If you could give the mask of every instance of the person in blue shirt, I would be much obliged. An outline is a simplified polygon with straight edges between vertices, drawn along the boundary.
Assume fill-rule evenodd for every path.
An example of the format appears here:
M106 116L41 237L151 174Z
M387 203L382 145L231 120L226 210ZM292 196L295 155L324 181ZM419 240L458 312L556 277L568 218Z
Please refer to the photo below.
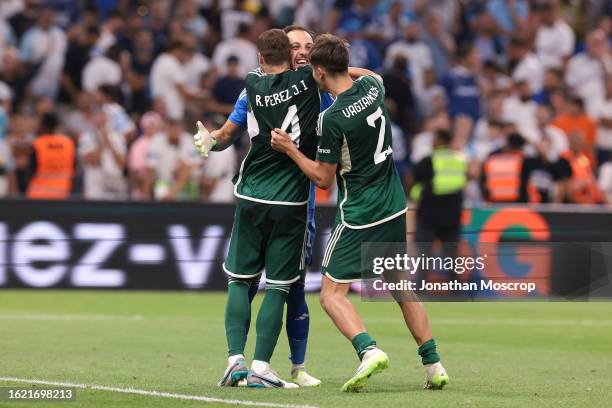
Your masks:
M481 111L480 92L475 71L479 62L478 51L472 44L465 44L460 47L458 53L459 63L448 72L446 76L441 79L440 84L444 89L447 97L449 114L453 119L461 114L470 117L474 123L479 119L482 113Z
M305 297L305 283L303 279L292 284L287 299L286 328L290 348L291 372L292 381L302 387L318 386L322 381L306 373L304 364L309 330L309 312ZM234 109L224 124L219 128L209 133L218 147L214 150L220 149L231 144L240 133L238 132L247 126L247 119L248 101L245 88L240 94L235 104ZM313 36L305 27L293 25L284 29L290 41L292 57L292 67L297 68L309 64L309 53L313 43ZM312 265L312 254L316 228L314 219L315 201L315 185L311 183L309 206L309 216L306 264ZM333 97L328 93L321 93L321 112L335 103ZM372 75L371 71L364 69L351 67L348 72L355 78L365 75ZM251 302L257 292L257 285L253 285L249 295Z

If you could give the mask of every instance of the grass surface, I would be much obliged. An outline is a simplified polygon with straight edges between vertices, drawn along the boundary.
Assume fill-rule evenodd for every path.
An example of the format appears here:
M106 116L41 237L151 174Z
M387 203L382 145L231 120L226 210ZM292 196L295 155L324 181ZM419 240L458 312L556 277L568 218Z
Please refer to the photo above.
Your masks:
M498 407L609 407L612 399L612 303L432 303L427 305L443 362L450 376L450 385L442 391L421 390L424 374L414 344L403 325L399 309L393 303L364 303L358 298L353 299L363 316L369 331L391 358L391 368L372 379L361 394L343 394L338 391L355 369L358 362L350 343L342 337L321 310L315 296L309 297L311 324L307 364L310 372L324 381L319 389L282 390L222 389L215 386L226 365L225 341L223 324L224 294L212 293L0 291L0 377L13 377L142 389L219 398L326 407ZM76 401L66 407L166 407L229 406L223 404L78 389ZM288 378L288 347L283 329L272 364L283 377ZM65 406L57 403L18 403L0 402L1 407L34 406L39 408ZM1 381L0 386L14 385L28 389L30 384ZM246 348L248 357L253 351L253 337Z

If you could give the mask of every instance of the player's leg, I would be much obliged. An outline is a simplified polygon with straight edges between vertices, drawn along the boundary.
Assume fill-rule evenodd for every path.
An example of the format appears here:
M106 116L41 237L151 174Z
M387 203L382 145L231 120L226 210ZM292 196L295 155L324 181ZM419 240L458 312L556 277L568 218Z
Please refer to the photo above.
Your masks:
M405 323L419 347L418 352L421 357L424 366L426 370L426 381L425 388L436 388L441 389L444 385L448 384L449 378L440 362L440 358L435 343L425 307L420 301L415 293L410 292L402 293L402 299L398 301ZM406 235L406 217L402 216L385 223L385 237L378 237L383 242L404 242ZM421 246L427 246L425 254L429 254L431 240L433 240L431 232L423 227L417 237Z
M310 317L304 291L305 287L306 267L299 280L292 285L288 296L287 303L286 330L290 348L291 372L292 380L302 387L316 386L320 385L321 381L307 373L305 369L305 359L309 329ZM316 226L314 217L315 211L315 200L316 186L311 182L310 191L310 197L308 205L308 223L307 236L305 250L305 261L306 265L312 265L312 255L316 233Z
M342 387L342 391L351 392L357 392L365 386L369 377L387 368L389 363L388 356L376 346L376 341L368 334L361 318L347 296L350 287L350 283L361 279L361 244L365 235L363 230L351 230L340 224L335 227L326 249L323 262L323 274L320 301L323 308L343 335L351 342L361 362L355 373Z
M249 302L249 306L251 306L254 299L259 289L260 279L261 275L259 275L251 281L251 282L248 293ZM251 320L249 315L249 320L247 321L246 326L245 325L247 336L250 329L250 326Z
M227 259L223 265L224 270L228 276L228 294L225 312L225 326L228 349L228 365L223 376L219 382L218 386L235 386L248 375L244 352L251 315L249 291L258 279L264 260L261 249L263 233L259 219L263 211L260 204L239 200L237 203Z
M276 205L271 207L266 222L270 229L269 233L266 238L265 259L266 281L266 289L263 301L258 315L256 327L257 336L254 359L251 367L252 371L247 379L247 386L254 387L294 388L298 385L281 380L275 372L270 368L269 363L274 351L282 326L284 308L291 284L299 280L305 266L304 253L306 234L307 212L306 206L286 206Z
M290 354L291 366L291 379L301 387L311 387L320 385L321 381L307 373L305 367L305 360L310 320L308 307L305 296L305 281L304 283L305 273L303 273L300 280L292 284L287 299L286 329L291 355Z

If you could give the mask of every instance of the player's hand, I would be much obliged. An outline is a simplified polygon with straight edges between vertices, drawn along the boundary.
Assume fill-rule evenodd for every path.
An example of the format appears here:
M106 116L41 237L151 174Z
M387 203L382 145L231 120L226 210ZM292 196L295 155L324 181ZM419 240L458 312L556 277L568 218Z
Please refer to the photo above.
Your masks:
M194 141L196 148L202 157L207 158L210 151L217 143L215 139L208 131L204 126L201 121L197 121L197 132L194 136Z
M291 149L295 147L295 145L288 134L284 131L278 128L276 128L271 131L271 145L273 149L281 153L287 153Z

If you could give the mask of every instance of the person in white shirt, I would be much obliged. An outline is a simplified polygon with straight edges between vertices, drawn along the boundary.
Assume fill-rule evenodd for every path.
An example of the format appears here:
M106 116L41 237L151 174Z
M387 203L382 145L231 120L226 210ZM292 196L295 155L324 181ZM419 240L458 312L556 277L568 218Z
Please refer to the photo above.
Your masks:
M549 0L546 2L537 6L541 23L536 33L535 46L536 54L545 68L563 68L567 60L574 52L575 42L575 35L573 30L570 25L559 16L559 8L557 0Z
M503 121L513 124L521 135L530 143L536 143L540 141L540 135L538 131L536 112L537 110L537 104L533 101L531 87L528 80L522 80L515 83L515 90L514 94L506 98L503 103L502 112L502 117Z
M184 131L180 122L169 120L165 130L154 135L149 143L146 159L146 172L143 190L146 196L163 201L188 200L194 200L198 198L198 180L200 176L202 165L202 159L194 146L192 136Z
M115 45L117 41L117 34L122 30L125 25L124 19L120 12L116 11L112 11L109 15L105 22L101 25L100 35L92 52L95 56L105 54L111 46Z
M603 98L591 102L588 112L597 124L597 137L596 142L598 163L601 164L612 160L612 75L607 75L605 82L605 94Z
M610 53L607 36L603 30L597 29L588 33L586 39L586 52L580 53L572 57L568 64L565 77L565 81L575 94L583 99L587 105L587 110L591 110L589 105L593 101L603 99L604 95L604 78L606 74L612 74L612 57Z
M79 157L83 165L84 175L84 195L86 199L109 200L120 200L127 199L128 185L124 173L124 169L126 165L127 145L124 136L110 130L106 114L102 109L94 113L93 121L96 131L86 132L80 136L78 148Z
M233 145L227 148L217 152L209 157L204 163L202 174L202 178L203 196L205 201L215 203L230 203L234 202L234 186L232 180L236 170L237 153Z
M120 85L122 78L122 71L119 64L120 50L118 46L112 45L105 54L97 56L90 60L85 66L82 73L82 85L84 90L90 92L96 91L101 85Z
M215 66L221 76L225 75L226 71L227 59L232 55L239 59L238 69L239 75L243 78L252 70L259 66L259 60L256 45L247 39L250 31L249 26L245 24L240 24L238 30L236 38L232 38L226 39L219 43L215 49L212 60Z
M5 139L0 139L0 197L4 197L17 192L17 185L15 171L15 160L14 160L10 143Z
M186 62L184 64L183 63L186 75L186 83L189 88L196 90L200 87L202 76L203 75L211 70L212 66L210 59L200 52L197 47L198 45L198 40L196 36L191 33L186 33L183 38L187 54L188 54Z
M409 63L409 67L413 91L418 98L425 90L425 74L427 70L433 69L433 61L431 52L428 46L420 40L420 30L417 23L413 22L406 25L404 32L404 39L392 43L387 50L384 63L385 67L389 69L393 66L393 62L397 56L403 56Z
M505 125L503 118L503 109L505 98L503 92L494 91L488 97L486 101L486 114L479 118L474 127L474 135L469 144L468 152L470 159L483 163L492 152L502 148L505 143L503 130Z
M513 37L508 46L508 57L516 64L511 76L515 83L528 80L532 95L541 91L543 83L544 73L544 67L537 56L531 52L530 44L524 38L518 37Z
M151 71L150 80L151 91L153 98L162 102L167 116L173 120L182 120L185 110L185 103L187 99L200 99L203 97L199 90L190 89L187 85L187 74L183 65L187 60L189 56L182 42L175 41L168 45L168 51L158 56L153 64Z
M60 79L63 67L65 53L67 48L67 43L65 34L60 28L54 25L54 19L55 13L51 8L45 7L39 11L37 24L26 32L21 39L20 48L20 59L28 64L35 72L30 84L30 88L34 96L55 98L59 89Z
M568 137L563 130L551 124L554 118L552 110L548 105L538 105L536 113L537 124L540 135L540 141L539 150L548 163L554 163L559 160L561 154L569 149Z

